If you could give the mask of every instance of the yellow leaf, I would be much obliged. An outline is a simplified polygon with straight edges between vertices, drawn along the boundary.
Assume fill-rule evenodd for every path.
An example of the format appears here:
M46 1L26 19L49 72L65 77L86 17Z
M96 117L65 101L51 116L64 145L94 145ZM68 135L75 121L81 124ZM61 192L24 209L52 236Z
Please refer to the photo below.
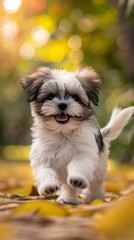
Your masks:
M97 228L98 230L107 236L109 240L114 240L131 239L128 237L130 237L134 236L134 210L133 206L134 202L134 195L117 204L111 207L104 215L98 223Z
M108 161L108 172L113 171L117 168L117 166L116 162L110 159Z
M103 216L104 215L100 212L96 212L93 216L95 220L101 220Z
M74 209L70 210L70 214L73 216L80 216L85 217L83 216L87 217L90 217L94 214L88 209L84 209L80 208L82 209Z
M96 200L92 201L91 205L96 205L103 204L105 202L103 200L99 199L94 199Z
M114 183L106 182L104 185L105 191L109 192L113 192L117 193L121 191L123 188L123 186L119 183Z
M5 193L10 194L18 194L24 196L28 196L32 194L33 195L32 193L35 193L35 195L39 195L38 194L34 186L30 185L27 186L23 188L16 188L5 191Z
M83 216L90 217L99 212L100 211L101 211L103 205L104 207L104 203L103 201L98 199L99 200L92 201L94 202L89 205L79 205L77 208L73 208L69 209L70 214L74 216Z
M128 173L127 171L125 175L127 179L127 180L133 182L134 180L134 169L129 170Z
M66 216L68 215L68 211L62 206L57 205L59 204L49 202L44 200L35 200L37 201L28 202L23 204L19 206L12 212L12 217L17 216L25 214L27 214L35 212L42 216L47 217L61 217Z
M10 240L13 236L14 232L12 228L6 224L0 223L0 239L3 240Z

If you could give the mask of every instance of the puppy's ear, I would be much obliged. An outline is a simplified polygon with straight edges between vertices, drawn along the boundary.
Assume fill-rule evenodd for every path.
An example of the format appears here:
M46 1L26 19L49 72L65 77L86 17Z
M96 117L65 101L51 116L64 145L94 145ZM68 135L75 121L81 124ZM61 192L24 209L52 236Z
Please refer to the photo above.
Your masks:
M101 82L99 78L99 76L92 67L86 67L86 68L79 70L77 70L76 75L77 79L79 80L87 95L89 99L90 100L96 105L98 105L99 97L98 98L100 88L101 86Z
M32 101L36 100L36 97L39 89L43 83L47 80L48 80L48 75L52 74L51 73L50 69L46 67L42 67L37 70L38 71L34 73L31 75L25 75L20 81L20 83L27 97L27 101L30 103Z

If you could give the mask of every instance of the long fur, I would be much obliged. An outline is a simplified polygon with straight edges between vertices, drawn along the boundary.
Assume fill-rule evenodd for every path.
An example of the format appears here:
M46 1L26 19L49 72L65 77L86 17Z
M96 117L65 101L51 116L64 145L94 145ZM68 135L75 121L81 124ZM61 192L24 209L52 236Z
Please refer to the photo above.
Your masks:
M110 141L115 140L122 131L134 112L134 107L130 107L123 110L116 108L113 112L110 121L104 128L100 129L93 110L93 104L97 105L99 100L98 96L101 84L98 74L90 67L71 73L64 70L52 70L44 67L37 70L37 72L29 76L24 76L21 80L21 84L27 97L28 102L30 103L31 111L34 121L32 129L32 144L30 154L30 161L38 187L38 191L40 195L46 196L55 192L59 192L58 202L77 203L77 195L80 193L85 202L90 202L96 198L104 199L105 195L103 184L107 171L107 161L109 153Z
M110 120L107 125L103 128L101 130L102 135L105 140L105 141L109 142L114 140L119 136L123 129L128 123L131 117L134 113L134 107L132 106L133 107L129 107L122 110L121 108L115 108L112 113Z

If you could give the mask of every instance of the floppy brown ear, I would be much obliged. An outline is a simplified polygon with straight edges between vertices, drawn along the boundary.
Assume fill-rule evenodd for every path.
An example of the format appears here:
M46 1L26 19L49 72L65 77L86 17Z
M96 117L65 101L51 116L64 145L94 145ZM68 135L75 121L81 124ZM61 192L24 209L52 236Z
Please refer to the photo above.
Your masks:
M27 101L30 103L32 101L36 100L36 98L38 91L40 87L44 82L47 78L47 76L51 73L49 68L45 67L44 67L37 69L37 72L36 72L31 75L25 75L20 81L20 83L27 97Z
M76 76L78 80L79 80L87 95L89 99L90 100L96 105L98 105L99 97L98 98L100 88L101 86L101 82L99 78L99 76L92 67L86 67L86 68L79 70L76 72Z

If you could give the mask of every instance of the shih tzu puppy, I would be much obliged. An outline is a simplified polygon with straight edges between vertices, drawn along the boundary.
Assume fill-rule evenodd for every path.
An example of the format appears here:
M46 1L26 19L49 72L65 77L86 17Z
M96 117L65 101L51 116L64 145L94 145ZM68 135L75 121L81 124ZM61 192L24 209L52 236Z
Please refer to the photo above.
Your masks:
M87 202L90 202L96 198L104 199L105 195L103 183L106 176L107 162L109 152L110 142L118 137L134 112L134 107L129 107L123 110L118 108L114 109L110 121L104 128L100 129L93 110L93 104L98 105L98 96L101 84L98 74L90 67L78 71L73 73L63 70L52 70L46 67L42 67L30 76L24 76L21 80L21 84L27 97L28 102L30 103L31 111L34 121L32 132L32 145L30 155L31 164L38 187L38 191L40 195L46 196L55 192L59 192L58 202L73 203L77 203L77 193Z

